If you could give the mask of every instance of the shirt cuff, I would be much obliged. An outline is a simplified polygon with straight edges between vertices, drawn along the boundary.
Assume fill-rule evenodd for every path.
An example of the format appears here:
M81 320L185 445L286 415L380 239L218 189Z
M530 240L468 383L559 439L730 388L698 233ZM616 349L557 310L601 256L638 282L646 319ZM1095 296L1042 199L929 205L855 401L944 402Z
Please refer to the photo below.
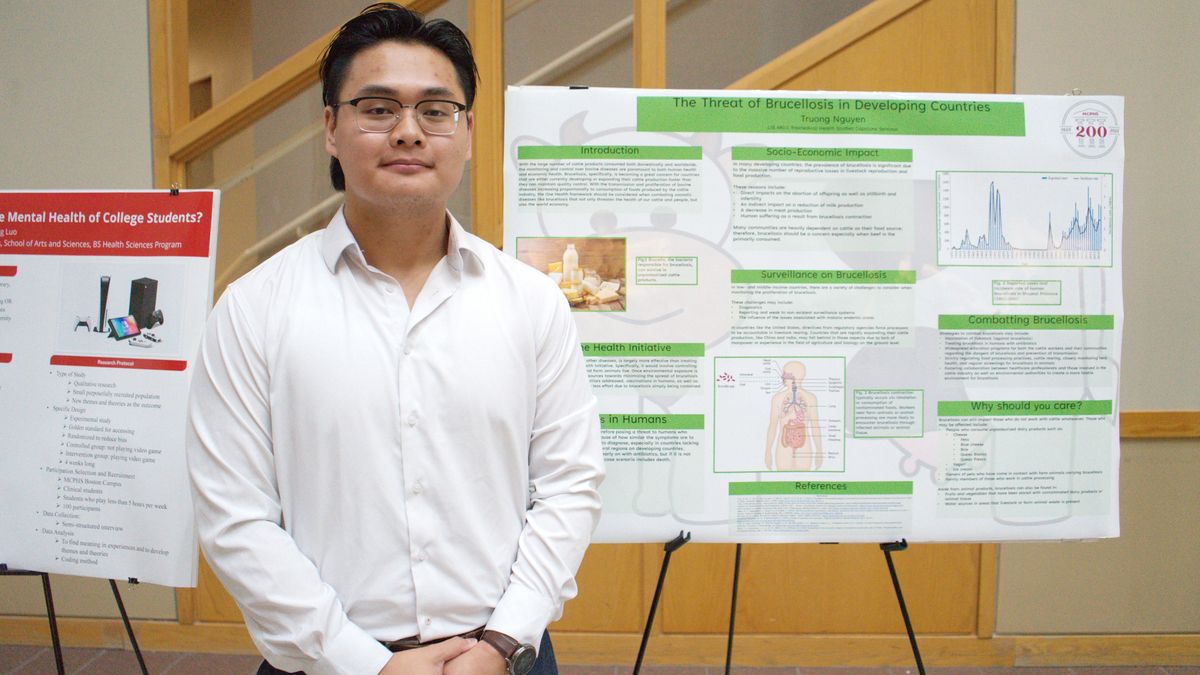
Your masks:
M514 584L510 584L494 611L486 627L512 637L520 643L532 645L536 651L540 647L542 635L549 623L557 617L557 607L541 595L527 588Z
M389 650L355 624L347 621L341 630L329 640L322 657L317 663L305 670L313 675L376 675L386 664L392 655Z

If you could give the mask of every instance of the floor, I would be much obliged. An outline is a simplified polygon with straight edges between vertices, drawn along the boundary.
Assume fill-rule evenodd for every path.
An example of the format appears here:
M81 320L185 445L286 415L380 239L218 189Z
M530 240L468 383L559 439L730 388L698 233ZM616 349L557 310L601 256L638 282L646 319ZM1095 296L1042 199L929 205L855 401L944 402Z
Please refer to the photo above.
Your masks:
M252 675L261 661L257 656L167 652L144 652L148 672L154 675ZM1016 668L929 667L926 672L950 675L1200 675L1200 666L1141 666L1135 667ZM130 651L97 649L69 648L63 650L66 673L77 675L138 675L140 671L134 653ZM36 675L57 673L53 651L48 647L9 645L0 645L0 675ZM917 672L915 667L843 668L827 668L733 667L732 672L741 675L911 675ZM641 671L647 675L722 675L724 667L646 666ZM559 675L631 675L631 666L598 665L594 666L562 665Z

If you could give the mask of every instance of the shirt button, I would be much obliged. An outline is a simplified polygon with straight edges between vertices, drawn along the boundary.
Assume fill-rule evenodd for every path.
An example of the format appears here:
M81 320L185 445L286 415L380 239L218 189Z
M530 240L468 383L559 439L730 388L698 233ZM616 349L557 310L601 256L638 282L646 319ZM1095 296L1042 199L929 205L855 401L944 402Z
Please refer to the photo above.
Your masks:
M430 618L424 618L423 622L425 626L430 626L432 622Z
M418 422L418 415L414 412L409 415L408 422L409 427L415 427Z
M423 486L420 481L416 481L413 485L411 489L412 494L416 495L420 495L423 491Z
M394 289L390 286L385 286L385 292L390 295L394 293Z
M412 351L412 347L406 344L403 348L403 351L402 349L404 355L410 355Z
M424 562L426 559L426 554L422 551L415 554L414 560L418 562Z

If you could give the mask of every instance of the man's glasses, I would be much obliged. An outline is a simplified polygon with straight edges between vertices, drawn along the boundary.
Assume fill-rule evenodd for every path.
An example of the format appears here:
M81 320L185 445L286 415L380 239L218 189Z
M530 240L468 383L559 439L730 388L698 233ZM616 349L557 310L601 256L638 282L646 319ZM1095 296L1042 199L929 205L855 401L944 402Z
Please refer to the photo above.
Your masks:
M349 105L354 108L358 127L361 131L369 133L386 133L391 131L397 126L405 108L411 108L415 111L418 124L426 133L434 135L450 135L456 132L461 112L467 110L465 105L454 101L444 100L423 100L409 106L394 99L381 97L361 97L333 104L334 109L340 106Z

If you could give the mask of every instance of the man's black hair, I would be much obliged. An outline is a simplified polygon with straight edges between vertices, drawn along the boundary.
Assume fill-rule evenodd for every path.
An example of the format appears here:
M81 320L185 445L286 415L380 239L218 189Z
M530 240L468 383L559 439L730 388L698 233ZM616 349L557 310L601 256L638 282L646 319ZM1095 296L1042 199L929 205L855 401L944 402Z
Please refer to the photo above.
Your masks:
M341 88L353 58L360 52L381 42L392 41L424 45L439 51L448 58L455 70L459 84L464 92L466 107L472 109L478 74L471 47L466 35L454 24L444 19L425 20L423 15L390 2L375 3L364 9L360 14L343 25L326 49L321 59L320 70L323 103L328 107L337 103ZM345 191L345 178L337 157L331 157L330 168L331 183L336 190Z

